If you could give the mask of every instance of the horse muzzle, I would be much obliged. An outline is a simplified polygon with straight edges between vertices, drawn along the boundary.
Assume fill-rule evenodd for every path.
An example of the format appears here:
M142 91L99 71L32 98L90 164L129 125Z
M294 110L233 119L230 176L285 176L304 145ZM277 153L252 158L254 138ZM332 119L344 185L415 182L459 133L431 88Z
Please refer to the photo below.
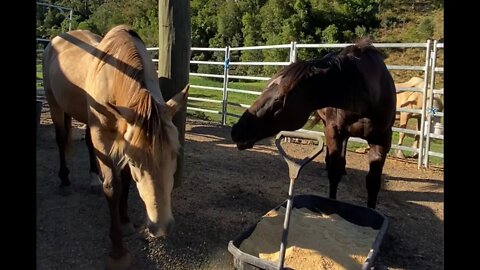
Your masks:
M243 150L251 148L254 146L254 141L249 141L245 142L237 142L237 147L239 150Z
M245 136L238 125L234 124L232 127L231 134L232 141L236 143L238 149L241 150L248 149L253 147L256 141L255 139L247 140L249 139L243 138L247 136Z

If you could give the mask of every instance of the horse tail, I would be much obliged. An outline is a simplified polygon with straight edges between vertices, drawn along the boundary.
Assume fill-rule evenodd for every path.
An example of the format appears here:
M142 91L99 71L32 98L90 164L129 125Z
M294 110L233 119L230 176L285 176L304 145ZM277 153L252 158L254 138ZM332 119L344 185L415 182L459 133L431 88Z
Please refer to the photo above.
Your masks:
M72 137L72 118L66 113L64 113L64 119L65 137L66 140L65 145L65 153L67 156L70 155L71 151Z

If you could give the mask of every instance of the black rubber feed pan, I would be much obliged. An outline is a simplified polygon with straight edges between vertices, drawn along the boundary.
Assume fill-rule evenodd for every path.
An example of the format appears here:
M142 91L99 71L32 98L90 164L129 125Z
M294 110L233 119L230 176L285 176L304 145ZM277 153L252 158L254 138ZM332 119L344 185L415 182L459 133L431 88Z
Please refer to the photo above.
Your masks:
M361 226L367 226L379 231L378 232L367 257L361 268L362 270L366 270L371 268L376 255L380 247L388 226L388 220L384 215L373 209L331 199L314 195L296 195L293 200L293 208L307 208L311 211L328 215L333 214L337 214L349 222ZM242 242L250 236L255 229L257 224L255 224L239 235L233 240L229 242L228 247L229 252L234 256L234 265L235 269L243 270L264 269L272 270L278 269L278 265L243 252L239 248ZM286 201L273 209L278 210L281 206L286 207L288 201Z
M239 248L241 243L251 235L259 221L232 241L229 242L228 249L230 253L234 256L234 268L239 269L284 269L285 254L288 243L288 238L291 210L295 208L308 208L310 211L327 215L336 214L340 216L347 221L353 224L365 227L370 227L378 232L370 251L361 269L366 270L370 268L377 253L386 231L388 222L385 216L378 212L372 209L334 200L312 195L302 195L294 196L294 185L302 168L322 152L324 146L322 137L317 134L294 131L282 131L276 136L275 143L280 155L284 158L288 166L290 182L287 201L275 208L277 211L282 205L286 209L281 242L279 248L279 260L277 265L267 261L243 252ZM290 138L294 138L302 140L313 140L318 142L316 147L307 155L300 160L291 157L282 146L281 141Z

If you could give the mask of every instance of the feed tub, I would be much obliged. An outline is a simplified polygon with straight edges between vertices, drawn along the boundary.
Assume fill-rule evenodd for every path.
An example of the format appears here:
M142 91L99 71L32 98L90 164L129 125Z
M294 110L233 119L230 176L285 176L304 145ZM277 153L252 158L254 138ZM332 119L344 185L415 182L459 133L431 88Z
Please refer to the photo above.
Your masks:
M298 195L294 197L293 208L307 208L311 211L328 215L337 214L347 221L360 226L366 226L370 227L378 232L365 261L361 267L362 270L370 269L386 232L388 226L388 222L387 218L376 210L339 201L314 195ZM235 239L229 242L228 247L229 252L234 256L234 268L242 270L265 269L278 269L278 265L273 262L265 260L241 251L240 246L244 240L248 238L256 228L258 222L235 238ZM287 203L286 201L274 209L285 207Z

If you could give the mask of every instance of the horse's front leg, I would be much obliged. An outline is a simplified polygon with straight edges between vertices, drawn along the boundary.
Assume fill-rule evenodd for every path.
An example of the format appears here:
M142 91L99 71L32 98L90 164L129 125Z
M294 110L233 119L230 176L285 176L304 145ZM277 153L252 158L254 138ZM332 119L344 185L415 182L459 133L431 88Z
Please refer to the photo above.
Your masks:
M336 195L339 183L341 178L345 171L346 162L343 148L346 143L346 138L341 137L334 126L328 126L325 130L326 143L328 151L327 156L328 154L328 171L327 171L329 182L329 197L336 200Z
M366 177L366 185L368 196L367 206L371 208L375 208L376 206L378 194L381 186L383 168L387 154L390 149L391 145L391 131L386 135L381 140L374 142L369 141L370 147L371 148L368 154L369 166L369 171Z
M122 240L122 236L120 212L120 200L122 192L122 181L120 171L116 166L116 162L107 154L115 138L115 134L111 134L107 132L102 133L98 130L92 127L91 135L96 157L103 180L103 191L108 204L110 215L110 237L112 246L107 263L107 269L123 270L129 268L132 262L132 258Z
M126 165L121 172L122 188L122 192L120 196L120 201L119 210L121 226L123 236L127 236L133 234L135 231L134 227L128 215L128 196L130 185L132 178L130 169L129 165Z
M87 125L86 129L85 140L87 147L89 155L90 167L90 188L93 190L101 190L102 188L102 181L99 175L99 172L97 162L93 145L91 137L90 127Z

